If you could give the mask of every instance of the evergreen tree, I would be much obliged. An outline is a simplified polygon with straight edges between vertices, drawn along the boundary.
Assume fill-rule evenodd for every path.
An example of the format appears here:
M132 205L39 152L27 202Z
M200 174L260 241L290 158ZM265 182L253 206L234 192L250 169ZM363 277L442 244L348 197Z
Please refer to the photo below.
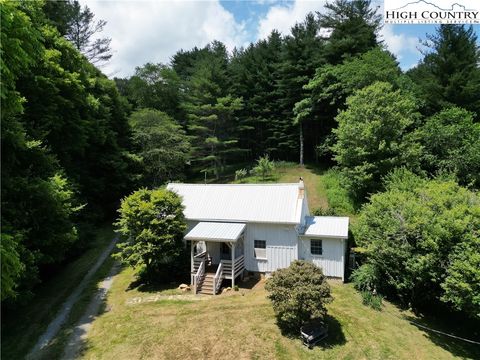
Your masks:
M210 52L195 64L195 70L187 84L188 90L184 104L184 108L187 115L187 129L192 138L194 169L198 171L212 173L218 178L228 159L234 158L241 150L237 147L238 141L235 132L235 113L242 108L242 99L234 97L228 94L229 82L227 71L228 58L225 46L217 41L206 47Z
M244 108L238 112L239 118L237 128L239 135L239 146L249 150L248 159L251 160L266 153L278 156L278 145L273 128L275 123L281 119L281 113L276 105L277 100L280 96L277 85L281 75L279 70L282 59L282 39L278 31L273 31L266 40L261 40L245 49L235 51L229 67L229 72L232 78L231 92L237 97L244 98Z
M327 11L325 14L319 13L319 21L322 28L332 29L333 31L325 48L325 58L329 64L337 64L342 62L347 58L361 54L379 45L377 35L381 25L381 15L377 14L377 9L372 9L371 0L335 0L334 2L330 2L325 5Z
M323 40L317 36L319 26L313 14L308 14L304 22L296 24L292 29L292 35L285 38L282 56L282 62L280 70L281 76L278 86L279 97L277 101L277 105L280 111L281 117L271 125L273 127L281 158L292 159L292 154L297 153L300 164L303 165L304 153L304 133L314 133L315 131L302 121L297 122L293 111L296 103L302 100L306 95L305 90L303 88L313 76L317 67L323 63ZM314 146L309 142L308 148L312 155Z
M477 117L480 112L480 49L477 37L472 26L467 27L463 25L441 25L437 30L435 35L429 35L426 44L428 49L422 62L415 68L407 73L417 85L419 94L426 102L424 111L427 115L431 115L446 107L456 106L464 108L475 113Z

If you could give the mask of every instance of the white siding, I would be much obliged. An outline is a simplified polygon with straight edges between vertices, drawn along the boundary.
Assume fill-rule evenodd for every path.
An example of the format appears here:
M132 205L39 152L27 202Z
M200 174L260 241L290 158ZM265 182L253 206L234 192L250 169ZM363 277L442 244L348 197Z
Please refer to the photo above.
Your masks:
M293 225L259 224L253 224L247 224L245 240L245 253L246 269L250 271L265 272L272 272L280 268L287 268L293 260L297 259L298 250L297 245L297 234ZM266 260L256 259L254 256L254 240L266 240Z
M325 275L331 277L344 278L344 264L345 240L339 239L323 239L315 238L315 240L322 240L322 248L323 252L322 255L312 255L310 251L310 238L299 238L299 258L313 262L317 266L321 267Z

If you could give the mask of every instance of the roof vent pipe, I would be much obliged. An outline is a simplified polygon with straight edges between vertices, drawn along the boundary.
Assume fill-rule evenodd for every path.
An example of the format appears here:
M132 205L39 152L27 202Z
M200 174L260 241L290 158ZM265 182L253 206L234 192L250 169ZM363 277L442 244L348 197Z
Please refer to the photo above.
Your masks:
M299 194L298 198L301 199L303 199L305 195L305 187L303 179L303 177L300 177L299 180L299 186L298 184L299 190Z

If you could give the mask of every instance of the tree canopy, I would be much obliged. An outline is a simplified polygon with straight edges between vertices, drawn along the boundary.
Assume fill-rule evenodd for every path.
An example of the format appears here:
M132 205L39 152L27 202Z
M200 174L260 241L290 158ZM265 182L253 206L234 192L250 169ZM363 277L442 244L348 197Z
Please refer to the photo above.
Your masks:
M379 291L385 295L397 295L406 304L411 304L415 307L424 306L432 301L452 302L456 308L467 311L473 316L478 316L479 310L476 281L479 275L478 260L475 250L478 245L478 230L480 226L480 199L477 194L461 187L453 181L441 179L427 180L401 169L395 171L386 178L385 191L371 196L371 202L363 207L355 229L355 238L358 245L365 248L368 254L367 261L381 276L375 277L374 284Z

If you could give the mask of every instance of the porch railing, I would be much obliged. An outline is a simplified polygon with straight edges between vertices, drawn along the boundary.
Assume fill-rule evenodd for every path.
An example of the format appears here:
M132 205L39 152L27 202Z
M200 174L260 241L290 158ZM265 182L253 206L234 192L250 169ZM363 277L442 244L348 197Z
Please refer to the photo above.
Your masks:
M245 267L245 260L244 255L242 255L235 259L235 263L233 271L232 270L232 260L221 260L221 264L223 265L223 272L226 274L230 274L235 278L244 271Z
M200 265L200 263L205 261L206 259L207 252L205 251L203 252L198 254L193 257L193 267L192 272L195 273L198 269Z
M213 289L213 295L216 295L220 288L223 278L223 265L221 261L218 267L214 278Z
M203 280L205 273L205 260L203 260L200 264L196 273L194 276L194 282L193 280L194 289L194 293L197 294L199 283Z

